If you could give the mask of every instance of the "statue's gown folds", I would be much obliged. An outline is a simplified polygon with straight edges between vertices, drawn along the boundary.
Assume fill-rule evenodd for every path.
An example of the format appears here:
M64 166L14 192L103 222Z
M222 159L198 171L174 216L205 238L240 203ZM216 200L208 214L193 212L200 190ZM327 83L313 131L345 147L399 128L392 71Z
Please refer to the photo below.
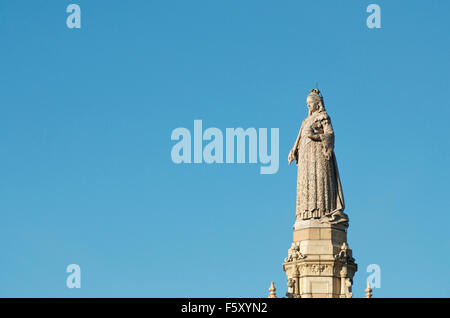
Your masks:
M296 212L297 218L305 220L307 219L329 217L334 213L340 214L345 209L344 199L338 171L337 162L334 153L334 134L330 119L325 110L320 112L316 112L306 118L302 123L300 139L297 146L298 164L297 193L297 201Z

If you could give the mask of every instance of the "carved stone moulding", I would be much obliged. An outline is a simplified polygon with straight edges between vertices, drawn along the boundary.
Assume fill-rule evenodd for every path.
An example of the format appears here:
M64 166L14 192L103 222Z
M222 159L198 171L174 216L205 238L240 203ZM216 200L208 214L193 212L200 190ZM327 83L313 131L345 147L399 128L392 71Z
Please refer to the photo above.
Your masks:
M307 220L297 219L296 220L293 226L293 230L298 230L306 228L328 228L345 231L347 230L348 226L341 224L334 224L324 223L319 220L321 219L316 219L312 218Z

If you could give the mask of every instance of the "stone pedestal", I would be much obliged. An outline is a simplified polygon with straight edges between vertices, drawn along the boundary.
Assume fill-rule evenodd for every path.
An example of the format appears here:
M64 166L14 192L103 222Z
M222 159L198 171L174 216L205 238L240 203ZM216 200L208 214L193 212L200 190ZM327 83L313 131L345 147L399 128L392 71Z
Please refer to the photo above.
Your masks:
M308 220L297 220L294 227L293 243L283 264L283 268L286 273L288 281L288 291L287 296L293 298L309 298L313 297L328 298L347 298L352 297L351 287L354 274L357 270L357 265L352 256L352 252L347 243L347 238L346 225L322 223L317 219L312 219Z

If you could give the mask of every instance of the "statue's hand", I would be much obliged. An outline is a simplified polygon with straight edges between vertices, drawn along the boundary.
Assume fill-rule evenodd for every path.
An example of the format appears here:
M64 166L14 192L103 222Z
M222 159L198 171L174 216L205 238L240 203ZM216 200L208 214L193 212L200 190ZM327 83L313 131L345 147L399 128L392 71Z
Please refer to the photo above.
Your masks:
M292 149L289 154L288 157L289 166L296 158L294 149Z

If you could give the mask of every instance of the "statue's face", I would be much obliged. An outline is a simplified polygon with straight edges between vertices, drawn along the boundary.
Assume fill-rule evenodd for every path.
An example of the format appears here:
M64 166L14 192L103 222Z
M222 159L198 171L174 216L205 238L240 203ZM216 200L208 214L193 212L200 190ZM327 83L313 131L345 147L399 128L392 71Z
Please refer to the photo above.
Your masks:
M307 106L309 111L312 112L316 110L317 106L317 101L313 101L315 100L311 97L309 95L307 98Z

